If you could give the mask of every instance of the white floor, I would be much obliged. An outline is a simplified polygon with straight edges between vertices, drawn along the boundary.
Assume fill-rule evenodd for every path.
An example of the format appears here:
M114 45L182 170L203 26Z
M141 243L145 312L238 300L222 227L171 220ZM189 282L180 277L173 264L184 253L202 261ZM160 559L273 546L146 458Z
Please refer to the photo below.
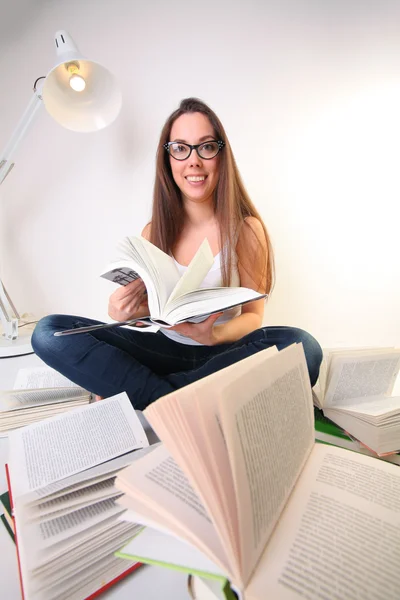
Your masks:
M100 596L106 600L158 600L162 598L178 600L188 600L189 596L187 589L187 576L179 572L152 566L144 566L115 586ZM2 524L0 522L0 568L1 598L8 600L19 600L21 596L19 585L15 546ZM18 368L39 366L43 364L34 354L15 358L0 358L0 390L12 389ZM0 438L0 494L7 489L5 473L3 466L7 460L8 449L7 438Z

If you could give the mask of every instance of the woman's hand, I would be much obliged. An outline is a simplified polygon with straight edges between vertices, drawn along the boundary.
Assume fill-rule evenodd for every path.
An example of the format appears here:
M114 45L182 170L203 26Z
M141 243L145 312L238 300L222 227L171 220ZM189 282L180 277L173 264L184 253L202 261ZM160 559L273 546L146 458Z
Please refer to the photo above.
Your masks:
M108 311L109 316L116 321L124 321L129 319L149 315L148 308L146 290L144 283L142 279L137 279L124 286L120 287L114 291L109 300Z
M214 322L224 313L220 312L212 315L205 320L199 323L182 323L171 328L169 328L204 345L209 346L216 345L217 341L214 330Z

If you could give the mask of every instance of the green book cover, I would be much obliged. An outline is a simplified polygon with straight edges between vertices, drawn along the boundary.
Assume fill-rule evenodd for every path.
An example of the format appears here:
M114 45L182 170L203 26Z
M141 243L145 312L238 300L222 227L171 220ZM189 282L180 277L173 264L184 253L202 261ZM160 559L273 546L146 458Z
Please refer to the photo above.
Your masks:
M238 596L232 590L228 581L224 582L220 580L216 581L213 581L204 577L196 576L190 574L188 578L188 586L190 597L194 599L202 597L205 591L204 598L219 600L237 600Z
M4 514L2 514L1 516L0 514L0 518L3 523L4 527L5 527L14 543L15 543L15 537L14 533L11 528Z
M10 499L9 492L5 492L1 494L0 495L0 501L4 508L4 511L11 517L12 512L11 509Z
M323 411L314 406L315 430L319 432L323 433L348 440L352 440L341 428L326 417L324 416Z

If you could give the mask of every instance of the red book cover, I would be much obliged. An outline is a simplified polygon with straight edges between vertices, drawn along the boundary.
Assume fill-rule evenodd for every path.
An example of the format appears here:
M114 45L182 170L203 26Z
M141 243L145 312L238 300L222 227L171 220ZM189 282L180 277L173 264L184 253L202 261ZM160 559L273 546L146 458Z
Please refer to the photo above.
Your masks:
M129 567L126 571L125 571L117 577L107 583L92 594L86 598L82 598L82 600L91 600L110 588L115 584L122 580L128 575L140 567L143 563L137 563ZM22 599L24 600L25 598L21 569L20 559L18 545L17 528L15 527L15 543L17 552L17 556L19 576ZM12 493L9 469L7 463L5 466L8 490L9 492L11 509L15 526L14 507L14 502Z

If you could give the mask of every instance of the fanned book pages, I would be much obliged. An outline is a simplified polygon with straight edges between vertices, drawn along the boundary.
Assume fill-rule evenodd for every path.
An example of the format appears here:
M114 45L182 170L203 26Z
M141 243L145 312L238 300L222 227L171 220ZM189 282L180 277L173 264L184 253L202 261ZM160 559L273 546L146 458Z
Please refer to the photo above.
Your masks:
M227 578L242 600L289 600L304 599L347 600L351 597L397 599L400 586L400 572L396 553L400 543L400 513L397 506L400 489L400 471L397 466L341 448L314 443L313 403L304 353L301 345L294 345L279 352L274 348L263 351L157 400L146 409L145 415L163 443L150 454L138 460L117 475L116 487L126 494L116 502L128 511L123 516L146 527L118 552L118 556L181 569L193 574L221 580L221 591Z
M43 367L25 368L18 371L13 390L0 391L0 437L5 436L11 431L20 427L72 410L89 403L92 397L90 392L76 385L48 366Z
M9 462L7 467L10 497L14 517L22 595L25 600L81 600L91 598L137 568L137 561L125 561L115 556L115 551L134 536L140 527L136 524L119 520L125 509L115 503L122 493L114 486L117 473L150 449L144 430L126 394L118 395L9 433Z
M166 327L196 318L202 318L214 313L222 311L259 299L265 298L266 294L261 294L251 289L240 287L203 288L201 284L215 261L207 238L202 244L183 275L179 271L173 258L165 253L142 237L127 237L120 244L118 248L120 258L109 265L101 276L121 285L125 285L136 279L141 278L146 286L150 316L141 320L141 322Z
M400 396L391 396L400 368L400 349L390 348L371 348L367 349L331 351L327 352L321 371L319 388L314 396L315 405L323 410L325 416L337 424L378 455L400 451Z

